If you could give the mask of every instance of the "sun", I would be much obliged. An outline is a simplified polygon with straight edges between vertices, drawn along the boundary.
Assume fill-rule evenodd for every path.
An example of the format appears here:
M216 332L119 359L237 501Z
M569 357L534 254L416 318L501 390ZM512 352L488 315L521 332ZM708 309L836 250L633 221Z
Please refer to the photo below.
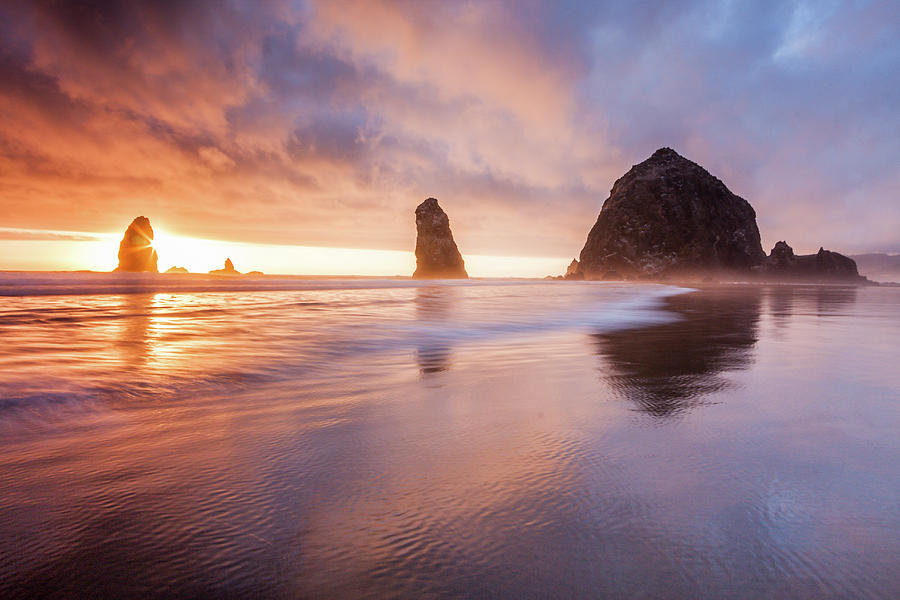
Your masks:
M213 269L221 268L225 259L229 257L229 244L218 241L175 235L163 229L155 228L154 233L154 238L151 243L158 256L158 261L162 271L172 267L183 267L194 273L205 273Z

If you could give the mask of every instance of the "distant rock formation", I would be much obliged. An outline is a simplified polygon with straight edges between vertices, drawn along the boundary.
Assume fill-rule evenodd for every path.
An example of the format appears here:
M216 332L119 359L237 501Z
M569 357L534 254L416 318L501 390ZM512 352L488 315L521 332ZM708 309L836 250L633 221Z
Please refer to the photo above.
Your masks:
M762 263L765 258L761 245L755 212L748 202L732 193L722 182L701 167L668 148L661 148L645 161L633 167L614 184L588 237L580 256L578 272L587 279L654 277L691 271L708 271L747 270Z
M122 272L158 272L158 258L156 250L152 247L153 231L148 218L144 216L139 216L133 220L126 230L119 246L118 257L118 265L115 271Z
M241 273L235 269L233 264L230 258L226 258L223 269L211 270L208 274L217 275L238 275Z
M264 274L263 272L256 270L246 273L246 276L254 277L263 276Z
M792 248L784 241L779 241L774 246L769 256L760 267L760 272L768 279L813 280L833 280L862 281L866 279L859 275L856 262L847 256L820 248L816 254L804 255L795 255Z
M177 266L173 266L166 270L165 273L184 274L189 273L188 269L181 267Z
M463 259L454 241L449 224L449 218L439 205L435 198L428 198L415 209L417 232L417 238L415 252L417 267L412 278L425 279L448 278L468 278Z
M567 268L565 275L564 274L563 279L570 280L584 280L584 275L580 268L580 264L577 259L573 259Z
M768 258L762 266L762 271L774 274L785 273L795 268L797 260L792 248L784 241L778 241L772 249Z

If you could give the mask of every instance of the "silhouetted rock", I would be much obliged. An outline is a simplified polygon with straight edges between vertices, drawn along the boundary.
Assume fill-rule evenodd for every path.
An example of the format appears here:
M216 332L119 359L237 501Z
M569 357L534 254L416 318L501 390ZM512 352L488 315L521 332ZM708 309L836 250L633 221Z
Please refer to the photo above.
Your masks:
M153 232L149 219L143 216L139 216L128 226L119 246L117 271L124 272L158 272L158 258L156 250L152 246Z
M774 246L769 256L761 266L760 271L766 278L806 280L810 279L818 281L827 280L863 281L866 279L859 275L855 261L847 256L820 248L816 254L804 255L795 255L792 248L784 241L779 241Z
M825 250L821 246L815 257L815 270L818 276L837 278L846 278L859 279L860 277L855 260L836 252Z
M417 237L415 252L417 266L412 278L467 278L463 260L453 239L449 224L449 218L439 205L435 198L428 198L417 207L415 213L416 217Z
M732 193L722 182L704 169L668 148L661 148L645 161L633 167L614 184L580 255L580 271L587 279L601 279L613 270L620 277L638 278L691 271L748 270L765 260L754 210L748 202Z
M234 266L230 258L226 258L223 269L213 270L209 272L209 274L218 275L238 275L241 273L239 271L235 270Z
M732 193L724 184L701 167L668 148L660 148L648 159L632 168L615 183L589 235L578 261L571 263L564 278L677 280L685 278L711 282L719 274L740 279L790 279L827 282L834 281L869 283L859 272L852 258L820 248L818 254L797 256L783 240L777 243L768 258L762 251L755 212L748 202Z
M264 274L263 272L256 270L246 273L246 276L255 277L259 276L263 276Z
M566 272L563 278L567 280L583 280L584 276L580 269L580 265L577 259L573 259L567 268Z
M177 266L173 266L166 271L166 273L183 274L185 274L189 273L188 269L181 267Z
M779 241L774 246L767 260L762 267L763 271L771 273L778 273L787 272L793 269L797 261L792 248L784 241Z

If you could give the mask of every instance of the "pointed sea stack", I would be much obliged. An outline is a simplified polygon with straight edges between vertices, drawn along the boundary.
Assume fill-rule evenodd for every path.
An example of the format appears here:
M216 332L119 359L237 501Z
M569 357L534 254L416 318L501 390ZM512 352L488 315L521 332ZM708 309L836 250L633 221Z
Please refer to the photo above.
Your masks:
M755 211L747 201L732 193L723 183L700 166L668 148L661 148L645 161L633 167L614 184L580 255L579 270L586 279L603 279L614 274L618 277L643 278L694 272L747 271L765 261Z
M149 219L143 216L139 216L129 225L119 245L118 258L118 266L114 271L123 272L158 272L158 258L156 250L152 247L153 232Z
M236 270L230 258L226 258L223 269L211 270L208 274L217 275L238 275L241 273Z
M455 243L450 229L448 216L441 208L435 198L428 198L417 207L415 213L416 217L417 237L415 252L417 266L412 278L425 279L435 279L468 278L463 259Z
M582 271L581 272L581 267L577 259L573 259L567 268L566 272L563 278L567 280L584 280L584 275Z

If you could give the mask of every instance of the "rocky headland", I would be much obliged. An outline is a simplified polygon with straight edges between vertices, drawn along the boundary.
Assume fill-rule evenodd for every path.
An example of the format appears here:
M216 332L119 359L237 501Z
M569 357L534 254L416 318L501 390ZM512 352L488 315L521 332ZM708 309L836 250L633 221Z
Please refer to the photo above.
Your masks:
M731 192L723 182L698 165L669 148L660 148L646 160L635 166L615 182L586 241L578 260L569 265L564 279L713 279L863 282L852 259L841 254L821 249L817 254L797 256L785 242L778 242L768 257L763 251L754 209L747 201Z
M149 219L143 215L135 218L127 228L119 245L117 272L158 272L158 258L157 253L152 244L153 240L153 231Z
M436 198L428 198L415 209L417 236L415 251L416 268L412 278L423 279L451 279L468 278L463 259L452 236L448 215L441 209Z

